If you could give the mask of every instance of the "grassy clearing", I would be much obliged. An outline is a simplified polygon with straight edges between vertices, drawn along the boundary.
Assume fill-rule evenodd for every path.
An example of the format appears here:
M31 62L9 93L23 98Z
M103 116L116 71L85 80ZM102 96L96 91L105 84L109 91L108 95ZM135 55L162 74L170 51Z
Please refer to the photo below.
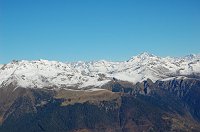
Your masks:
M85 103L83 102L95 103L95 104L100 102L101 101L107 101L116 99L120 99L120 95L119 93L115 93L108 90L99 90L95 91L83 90L75 90L77 91L69 90L61 90L56 94L55 98L60 99L64 99L64 103L63 101L62 106L71 105L75 104L76 103Z

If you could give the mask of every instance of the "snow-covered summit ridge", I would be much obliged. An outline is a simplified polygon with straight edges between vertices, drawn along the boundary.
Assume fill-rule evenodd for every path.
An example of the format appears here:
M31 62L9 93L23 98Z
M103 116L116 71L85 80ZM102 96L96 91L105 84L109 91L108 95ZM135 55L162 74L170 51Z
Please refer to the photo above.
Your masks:
M154 55L147 52L144 52L136 56L134 56L130 59L139 58L143 60L146 59L153 57L158 57Z
M170 78L173 76L183 76L200 73L200 56L194 54L179 58L167 57L162 58L145 52L133 57L127 61L121 62L114 62L102 60L101 61L85 62L82 61L70 63L66 63L55 61L42 60L30 61L23 60L21 61L14 61L4 65L0 67L0 87L8 85L11 83L21 87L38 88L50 87L59 88L74 88L72 87L81 88L90 86L95 87L99 87L115 78L120 80L127 81L134 83L140 82L145 80L149 78L153 81Z

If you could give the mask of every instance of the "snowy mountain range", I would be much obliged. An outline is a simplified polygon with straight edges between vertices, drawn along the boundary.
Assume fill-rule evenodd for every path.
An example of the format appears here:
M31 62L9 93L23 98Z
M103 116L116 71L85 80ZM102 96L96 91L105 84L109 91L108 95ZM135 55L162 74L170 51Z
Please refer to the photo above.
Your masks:
M178 58L168 57L159 57L145 52L133 57L127 61L121 62L114 62L102 60L101 61L85 62L65 63L61 62L44 60L28 61L24 60L20 61L13 61L9 63L4 65L0 65L0 87L4 87L11 84L15 85L16 87L33 88L43 88L47 87L58 88L71 88L75 87L80 89L91 86L98 88L114 79L116 79L130 82L134 84L145 80L150 79L154 82L158 80L166 80L176 78L186 78L187 76L194 75L198 76L200 72L200 55L190 55L183 57Z

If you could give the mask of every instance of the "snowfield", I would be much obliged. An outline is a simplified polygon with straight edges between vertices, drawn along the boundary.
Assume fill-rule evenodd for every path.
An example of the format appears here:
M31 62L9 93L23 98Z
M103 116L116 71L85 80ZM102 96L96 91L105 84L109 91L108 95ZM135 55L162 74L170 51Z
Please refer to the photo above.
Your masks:
M149 78L153 81L162 80L167 80L172 79L176 76L184 76L196 74L200 73L200 55L189 55L184 57L178 58L167 57L163 58L145 52L137 56L132 57L130 60L122 62L113 62L102 60L101 61L87 62L64 63L55 61L40 60L34 61L28 61L24 60L20 61L14 61L10 63L4 65L0 65L0 87L6 86L12 83L13 84L21 87L28 88L42 88L46 87L61 88L66 88L71 87L82 88L90 86L98 88L107 83L115 78L116 79L130 82L135 83L143 81Z

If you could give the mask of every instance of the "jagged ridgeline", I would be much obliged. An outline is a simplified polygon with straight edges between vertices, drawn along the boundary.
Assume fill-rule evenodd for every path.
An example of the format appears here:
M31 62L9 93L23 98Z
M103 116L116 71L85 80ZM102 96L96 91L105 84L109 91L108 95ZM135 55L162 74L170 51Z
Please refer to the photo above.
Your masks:
M16 86L32 88L45 88L45 87L57 89L62 88L76 88L99 87L115 79L126 81L130 82L134 84L147 80L149 78L154 82L158 80L167 79L172 79L178 77L199 77L200 69L200 55L189 55L184 57L178 58L167 57L163 58L147 53L143 53L133 57L127 61L117 62L112 62L103 60L99 61L89 62L62 63L62 62L42 60L34 61L28 61L24 60L20 61L14 61L10 63L4 65L0 65L0 86L3 87L8 85L11 83Z
M160 131L200 131L200 82L199 78L200 64L198 55L192 55L180 58L173 58L169 57L163 58L152 55L147 53L143 53L124 62L110 62L106 61L88 62L64 63L53 61L42 60L34 61L16 61L0 66L0 132L22 132L26 131L31 132L85 132L138 132L145 131L149 132Z

